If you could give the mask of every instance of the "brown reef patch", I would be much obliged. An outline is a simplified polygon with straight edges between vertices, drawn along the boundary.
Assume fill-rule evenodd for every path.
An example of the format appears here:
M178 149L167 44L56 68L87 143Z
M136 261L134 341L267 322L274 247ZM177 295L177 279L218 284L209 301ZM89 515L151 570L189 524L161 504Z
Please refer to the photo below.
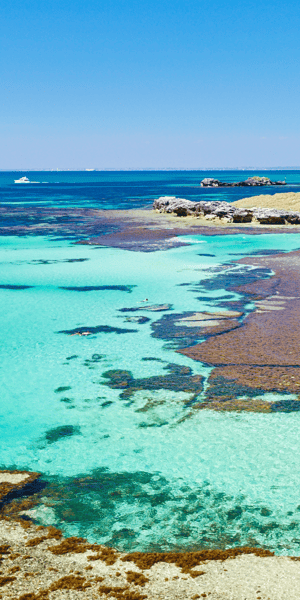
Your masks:
M288 254L281 254L265 257L254 257L242 259L238 263L259 265L273 270L275 274L272 278L236 286L235 290L248 295L256 302L256 309L245 318L241 327L210 338L202 343L178 351L188 356L209 365L216 367L210 376L207 397L208 401L219 402L229 400L233 402L237 397L250 392L250 396L262 394L266 391L288 394L300 394L300 360L299 356L300 338L300 252L296 251ZM282 402L270 403L269 411L280 410L280 405L283 410L300 410L300 401L290 399L288 406L283 397ZM224 394L219 391L223 384Z
M236 412L240 411L247 412L252 412L267 413L272 412L270 403L259 399L230 399L223 400L214 399L194 405L194 409L208 409L218 411L223 411Z
M219 311L212 313L203 312L201 313L194 313L190 312L164 315L158 320L151 324L152 332L152 336L169 341L174 342L178 348L195 344L195 341L201 340L205 338L236 329L241 326L240 318L242 317L243 313L239 311Z
M173 247L187 245L177 237L188 234L207 235L230 235L242 233L249 235L258 235L266 233L295 233L295 227L290 225L281 227L260 225L259 227L234 224L227 225L223 223L214 224L204 219L196 219L192 217L180 217L158 213L150 209L128 210L99 210L88 208L33 206L23 206L6 205L0 208L0 216L1 222L0 235L28 235L59 236L67 238L79 243L122 248L132 251L151 252L158 250L166 250Z

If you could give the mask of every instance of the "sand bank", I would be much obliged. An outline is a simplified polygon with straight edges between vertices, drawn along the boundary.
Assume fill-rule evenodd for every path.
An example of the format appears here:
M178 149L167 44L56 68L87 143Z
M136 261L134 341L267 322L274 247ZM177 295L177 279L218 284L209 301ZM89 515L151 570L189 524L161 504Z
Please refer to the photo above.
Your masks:
M263 194L256 196L244 198L240 200L231 203L235 206L242 208L250 208L254 207L261 208L273 208L281 210L300 211L300 193L282 192L284 193L268 194Z

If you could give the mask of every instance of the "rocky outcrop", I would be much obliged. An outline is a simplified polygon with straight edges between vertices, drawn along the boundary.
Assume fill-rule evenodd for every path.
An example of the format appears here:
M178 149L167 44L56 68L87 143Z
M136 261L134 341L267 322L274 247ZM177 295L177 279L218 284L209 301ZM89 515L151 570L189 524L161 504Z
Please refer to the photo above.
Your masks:
M253 176L248 178L245 181L229 183L231 182L222 182L217 179L211 178L205 178L200 182L201 187L238 187L257 186L280 185L286 185L286 181L272 181L267 177Z
M196 202L171 196L164 196L154 201L153 208L159 212L164 213L174 213L178 216L188 216L203 217L208 220L219 219L229 223L245 223L256 222L261 224L276 225L292 224L295 225L300 224L300 212L265 208L240 208L226 202L220 201L202 201Z

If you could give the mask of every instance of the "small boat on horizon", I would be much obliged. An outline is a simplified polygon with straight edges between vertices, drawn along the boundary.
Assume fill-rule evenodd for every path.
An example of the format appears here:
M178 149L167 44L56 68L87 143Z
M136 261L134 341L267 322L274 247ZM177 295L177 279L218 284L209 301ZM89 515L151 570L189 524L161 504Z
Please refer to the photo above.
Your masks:
M25 176L17 180L14 180L14 183L30 183L30 180Z
M14 180L14 183L41 183L36 181L31 181L25 176L21 177L20 179Z

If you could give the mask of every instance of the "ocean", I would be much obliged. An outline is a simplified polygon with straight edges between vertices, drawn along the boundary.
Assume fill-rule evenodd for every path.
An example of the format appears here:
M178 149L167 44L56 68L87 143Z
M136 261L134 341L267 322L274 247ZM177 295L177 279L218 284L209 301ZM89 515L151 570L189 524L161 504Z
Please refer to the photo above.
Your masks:
M300 524L299 483L300 472L299 431L300 413L217 412L197 409L205 395L206 384L211 368L176 352L180 347L175 336L167 336L171 316L206 311L213 313L241 303L242 296L217 284L219 269L232 268L232 260L255 252L280 250L286 252L299 248L299 234L184 236L185 246L145 253L101 246L77 245L70 240L46 236L7 235L0 237L0 365L1 373L0 468L41 471L42 482L34 505L25 513L39 523L57 525L68 535L77 535L123 550L159 551L258 545L282 554L299 555ZM0 173L1 205L37 205L118 208L148 207L161 194L196 199L205 195L231 200L246 196L244 189L202 190L198 181L210 175L229 180L246 179L247 172L193 172L25 173L30 179L50 181L42 184L15 185L11 181L24 173ZM289 181L285 189L300 191L300 172L269 172L269 177ZM270 403L280 400L284 394L261 394ZM255 307L244 299L245 314ZM187 341L191 344L202 342L202 337ZM215 280L216 284L209 287L202 284ZM247 193L258 194L251 188Z
M213 177L226 182L241 181L255 174L262 176L268 176L272 181L285 180L287 185L283 189L287 192L292 191L296 192L300 190L300 171L238 171L119 171L103 172L99 171L87 172L54 171L32 172L25 171L11 172L0 172L0 204L42 205L69 206L103 209L130 209L151 206L153 200L160 196L167 195L186 198L190 200L224 200L230 202L246 197L268 192L265 188L232 188L206 189L200 187L200 181L206 177ZM15 185L14 180L26 175L32 181L41 182L33 184ZM272 194L283 190L282 186L275 186L270 189Z

